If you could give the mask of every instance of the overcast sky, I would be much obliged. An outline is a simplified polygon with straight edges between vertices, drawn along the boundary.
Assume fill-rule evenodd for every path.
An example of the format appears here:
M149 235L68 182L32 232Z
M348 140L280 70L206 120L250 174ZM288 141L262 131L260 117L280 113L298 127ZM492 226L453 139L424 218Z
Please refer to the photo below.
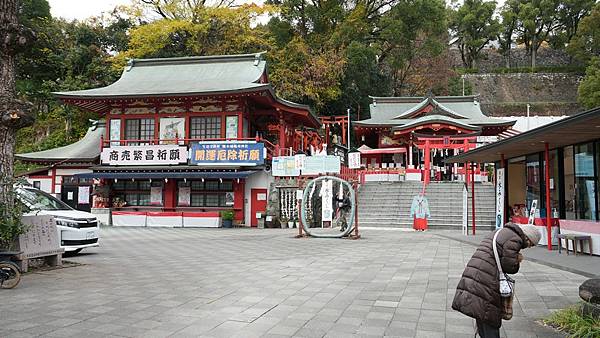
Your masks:
M119 5L130 4L131 0L53 0L49 0L51 8L51 13L53 17L62 17L69 20L76 19L84 19L93 16L99 16L102 12L106 12L110 11Z
M53 17L62 17L69 20L76 19L85 19L91 16L98 16L103 12L109 12L119 5L130 4L132 0L49 0ZM504 2L504 0L497 0L498 6L501 6ZM254 0L252 1L256 3L262 3L262 1ZM446 0L447 4L451 2L451 0ZM460 0L457 2L462 3Z

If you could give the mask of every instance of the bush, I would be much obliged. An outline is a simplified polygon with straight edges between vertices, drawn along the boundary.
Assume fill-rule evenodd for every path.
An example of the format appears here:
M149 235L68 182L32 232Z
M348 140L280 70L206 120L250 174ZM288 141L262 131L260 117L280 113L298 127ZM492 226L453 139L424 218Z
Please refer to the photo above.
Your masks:
M9 250L14 249L15 240L27 230L25 225L22 223L23 205L16 201L16 192L12 189L8 195L15 200L13 208L5 204L0 204L0 250Z
M233 220L234 218L234 211L232 210L224 210L220 212L221 218L223 220Z
M600 337L600 319L593 318L589 316L582 316L581 303L555 312L543 321L548 325L549 325L567 333L572 337L590 338L595 337Z

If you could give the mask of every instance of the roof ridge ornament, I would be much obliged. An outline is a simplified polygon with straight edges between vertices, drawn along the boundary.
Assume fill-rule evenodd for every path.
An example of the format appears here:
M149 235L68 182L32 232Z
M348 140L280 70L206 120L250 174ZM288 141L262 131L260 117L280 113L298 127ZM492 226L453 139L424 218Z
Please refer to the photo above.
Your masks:
M135 61L134 59L128 59L127 62L126 66L125 71L128 72L131 70L134 65Z

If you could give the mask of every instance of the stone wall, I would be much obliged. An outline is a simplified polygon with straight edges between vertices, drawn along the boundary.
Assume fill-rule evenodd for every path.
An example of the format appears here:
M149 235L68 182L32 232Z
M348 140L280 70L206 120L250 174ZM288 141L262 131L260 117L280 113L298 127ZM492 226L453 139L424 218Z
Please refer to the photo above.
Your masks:
M539 48L536 60L536 67L549 67L573 65L577 65L564 50L557 50L549 48ZM508 67L506 58L499 53L497 49L483 49L481 59L476 61L473 68L478 69L480 73L488 72L498 68L504 68ZM516 48L511 51L510 67L514 68L519 67L530 67L530 58L526 53L524 48ZM451 66L455 68L464 68L459 50L453 47L450 51Z
M583 77L579 75L568 73L516 73L512 74L466 74L465 79L472 85L474 94L480 94L480 100L484 113L493 116L525 115L526 105L531 104L531 115L569 115L581 111L581 107L577 102L577 88Z

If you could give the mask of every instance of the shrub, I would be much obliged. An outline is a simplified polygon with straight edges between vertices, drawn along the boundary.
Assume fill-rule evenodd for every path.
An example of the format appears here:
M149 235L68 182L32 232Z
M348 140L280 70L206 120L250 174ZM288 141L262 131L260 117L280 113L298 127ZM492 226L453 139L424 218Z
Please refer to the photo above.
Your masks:
M224 210L220 212L220 213L222 220L233 220L234 218L234 211L232 210Z
M22 223L23 205L17 201L15 189L11 189L9 193L9 197L16 201L12 207L5 204L0 204L0 250L4 249L9 250L14 249L15 240L27 230L25 225Z
M572 337L590 338L595 337L600 337L600 319L594 318L590 316L583 316L581 309L581 303L552 313L549 317L544 320L545 323L567 333Z

